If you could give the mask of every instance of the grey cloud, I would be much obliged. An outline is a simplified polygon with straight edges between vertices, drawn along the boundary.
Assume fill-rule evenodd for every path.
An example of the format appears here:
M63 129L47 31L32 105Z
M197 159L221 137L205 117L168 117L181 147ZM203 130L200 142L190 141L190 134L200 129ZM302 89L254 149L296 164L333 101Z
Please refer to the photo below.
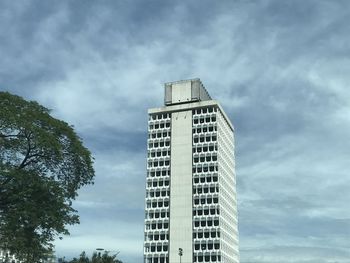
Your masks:
M100 232L126 251L126 262L142 261L142 235L146 145L147 108L162 106L162 83L173 80L200 77L212 96L220 101L236 127L237 183L239 206L242 262L289 262L342 262L346 262L348 255L342 250L350 244L345 235L349 234L348 189L350 181L348 171L349 127L349 63L348 59L349 1L302 1L284 2L271 0L262 2L250 1L200 1L171 1L137 1L130 3L123 1L105 1L96 3L80 1L46 3L35 0L26 4L4 1L0 5L2 32L0 72L1 88L39 102L52 109L55 116L73 124L96 158L96 184L81 190L79 198L75 204L81 215L82 224L71 228L72 236L58 246L59 254L69 250L72 255L79 253L84 245L93 249L93 237L89 230L99 219L106 226L98 226L93 233ZM117 229L131 227L124 222L130 222L135 230L124 248L121 243L127 231L116 239ZM133 242L141 246L132 249ZM299 256L293 260L291 253Z

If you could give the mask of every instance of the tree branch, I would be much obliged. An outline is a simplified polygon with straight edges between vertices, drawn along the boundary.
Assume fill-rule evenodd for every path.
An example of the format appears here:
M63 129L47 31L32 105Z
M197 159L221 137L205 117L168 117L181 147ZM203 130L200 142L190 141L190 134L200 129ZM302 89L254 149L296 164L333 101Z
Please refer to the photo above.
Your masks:
M9 138L13 137L16 138L20 137L20 135L19 137L20 133L16 134L11 134L7 135L3 134L0 133L0 138Z
M23 169L26 165L26 163L28 159L29 157L30 159L30 153L32 149L30 141L31 132L30 134L27 134L27 131L24 131L25 137L27 140L27 150L26 154L19 167L19 169Z

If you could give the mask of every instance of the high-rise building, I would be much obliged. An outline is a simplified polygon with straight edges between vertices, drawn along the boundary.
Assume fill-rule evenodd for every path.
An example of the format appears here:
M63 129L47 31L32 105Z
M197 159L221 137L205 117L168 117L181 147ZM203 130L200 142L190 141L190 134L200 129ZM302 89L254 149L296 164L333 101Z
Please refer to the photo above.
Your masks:
M172 82L165 84L165 92L164 107L149 109L147 173L146 185L145 218L144 263L176 263L215 262L234 263L239 262L237 219L236 187L233 126L219 103L211 98L199 79Z

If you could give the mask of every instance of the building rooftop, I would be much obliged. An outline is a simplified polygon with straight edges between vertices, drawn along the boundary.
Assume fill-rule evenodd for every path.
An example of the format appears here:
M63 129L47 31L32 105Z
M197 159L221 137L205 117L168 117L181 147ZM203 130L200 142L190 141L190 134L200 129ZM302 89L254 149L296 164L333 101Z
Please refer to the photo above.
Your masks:
M165 89L164 104L167 106L171 105L178 104L210 100L212 99L202 83L199 78L194 79L183 80L172 82L165 83Z

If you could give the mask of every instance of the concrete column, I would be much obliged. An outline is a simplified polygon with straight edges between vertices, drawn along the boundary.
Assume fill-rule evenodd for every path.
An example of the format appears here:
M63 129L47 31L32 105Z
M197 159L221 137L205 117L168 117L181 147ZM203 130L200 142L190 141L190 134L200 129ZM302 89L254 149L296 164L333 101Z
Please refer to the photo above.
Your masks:
M172 113L171 144L171 170L170 193L171 197L170 206L170 234L169 255L169 263L175 263L180 262L178 252L179 247L183 249L182 263L192 263L193 256L192 233L193 226L192 225L192 110L179 112Z

